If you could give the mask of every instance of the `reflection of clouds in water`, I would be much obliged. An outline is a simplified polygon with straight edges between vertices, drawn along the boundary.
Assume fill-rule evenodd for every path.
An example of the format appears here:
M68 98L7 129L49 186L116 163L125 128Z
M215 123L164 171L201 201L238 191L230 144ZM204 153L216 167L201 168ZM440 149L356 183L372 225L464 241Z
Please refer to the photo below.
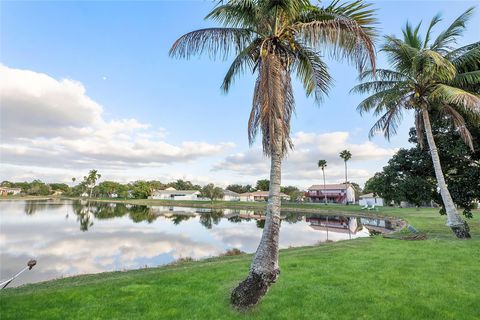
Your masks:
M23 234L8 233L7 238L12 239L12 243L8 241L2 247L2 278L15 271L3 263L18 255L36 257L43 272L51 273L59 275L69 275L83 273L95 273L107 270L116 270L124 268L132 268L147 264L151 266L170 262L181 257L190 257L197 259L207 256L220 254L223 250L208 244L198 243L186 236L166 233L155 233L150 230L147 232L126 230L128 231L102 232L83 233L72 236L68 233L46 233L42 246L33 247L31 242L27 235ZM16 237L21 237L24 241L18 241ZM19 265L23 265L28 259Z
M75 208L69 203L63 205L57 204L40 203L40 209L27 216L25 210L26 202L0 202L0 278L5 279L19 271L31 257L39 261L35 268L14 281L13 285L50 279L69 275L127 269L165 264L182 257L191 257L195 259L218 255L230 248L237 248L246 252L255 252L263 231L257 227L256 220L233 222L221 217L221 213L215 212L201 213L186 220L181 220L177 226L170 215L163 216L151 215L155 210L108 205L96 211L92 218L95 224L87 231L82 233L74 212ZM282 222L280 237L280 247L310 245L326 240L326 232L322 230L315 230L304 220L296 223ZM348 233L337 233L330 229L329 240L337 240L348 239ZM157 207L156 213L178 210ZM26 203L29 208L39 207L37 205ZM116 208L116 211L108 211L108 207ZM76 210L81 209L76 203ZM179 211L190 211L183 208ZM144 218L154 219L149 221Z
M254 221L237 224L230 224L222 223L211 231L215 238L224 243L229 247L236 248L246 252L254 252L256 249L260 240L262 230L257 228ZM309 245L315 244L319 242L323 242L327 240L327 232L322 230L315 230L309 224L304 221L300 221L296 223L288 223L282 220L280 236L280 248L284 248ZM350 239L349 234L344 232L337 232L334 228L330 228L328 234L328 240L337 241ZM366 229L351 235L351 239L368 236L368 232Z

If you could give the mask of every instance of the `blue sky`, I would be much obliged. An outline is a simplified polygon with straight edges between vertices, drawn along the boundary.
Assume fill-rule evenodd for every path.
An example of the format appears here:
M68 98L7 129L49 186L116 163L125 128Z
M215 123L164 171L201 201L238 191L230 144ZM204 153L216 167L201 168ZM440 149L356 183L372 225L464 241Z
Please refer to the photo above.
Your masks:
M220 93L220 85L230 60L211 62L207 57L179 60L169 58L168 50L176 38L189 31L215 25L202 19L212 7L211 1L86 1L82 2L66 1L2 1L1 6L1 40L0 63L11 71L22 70L45 75L59 82L68 79L84 87L83 94L101 108L100 122L109 128L104 137L110 141L121 135L118 145L125 143L124 151L117 157L115 152L90 154L81 153L89 146L103 150L116 145L96 144L86 138L84 147L77 139L67 139L49 122L55 116L50 114L48 121L39 119L55 109L45 106L45 112L37 108L35 128L43 123L52 133L23 137L14 131L27 131L28 122L1 112L13 128L12 137L4 134L1 142L8 151L3 150L1 179L28 180L36 176L46 180L69 180L72 175L80 177L91 167L98 167L105 177L125 181L147 178L167 179L186 178L203 183L210 180L222 184L237 182L250 183L267 176L265 160L257 156L259 146L249 149L246 133L254 77L247 74L238 80L228 95ZM408 129L414 122L406 115L399 134L388 143L381 135L368 142L367 133L375 119L368 115L360 116L354 109L362 97L347 93L355 83L356 71L351 65L327 60L335 81L329 96L319 108L311 99L306 99L301 87L295 84L297 115L292 121L292 135L303 133L298 139L303 158L293 151L284 175L286 182L300 186L307 186L319 178L314 159L331 157L331 182L338 182L341 177L341 162L322 151L322 143L326 143L325 149L336 153L335 144L342 144L354 150L372 150L372 158L365 155L351 161L352 178L362 182L385 164L393 149L408 146ZM425 26L436 12L441 12L444 20L435 30L441 30L470 6L478 6L479 1L375 1L382 34L398 34L407 20L416 23L423 19ZM174 154L149 153L139 160L123 159L128 146L135 146L143 138L147 139L143 145L163 149L174 148ZM480 22L478 9L459 45L478 41ZM125 118L150 127L129 132ZM31 145L27 150L17 151L26 138ZM104 127L81 124L97 133ZM123 122L122 129L112 129L112 121ZM386 66L384 57L379 53L377 65ZM62 100L75 118L75 107ZM39 157L38 153L47 154L54 149L53 158ZM190 153L195 147L204 150ZM92 110L87 108L79 117Z

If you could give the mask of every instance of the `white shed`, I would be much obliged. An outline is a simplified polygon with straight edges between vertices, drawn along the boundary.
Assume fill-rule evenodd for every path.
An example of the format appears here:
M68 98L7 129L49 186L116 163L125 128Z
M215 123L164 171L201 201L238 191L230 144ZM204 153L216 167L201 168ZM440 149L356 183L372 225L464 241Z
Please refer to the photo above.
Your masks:
M384 206L384 199L375 195L373 194L375 193L368 193L370 194L361 195L359 198L359 205L364 206L373 206L371 205L378 206Z

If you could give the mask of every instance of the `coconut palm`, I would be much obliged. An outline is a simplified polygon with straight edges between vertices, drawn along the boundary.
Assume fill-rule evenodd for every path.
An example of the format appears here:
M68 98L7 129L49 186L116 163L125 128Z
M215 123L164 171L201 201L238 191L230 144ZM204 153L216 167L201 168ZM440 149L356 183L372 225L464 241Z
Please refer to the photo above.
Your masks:
M340 152L339 156L344 160L345 170L345 183L348 183L347 164L347 161L351 159L352 155L350 151L346 150L344 150Z
M480 99L478 95L480 80L480 42L454 50L452 46L463 31L472 14L473 7L462 14L432 42L432 29L441 19L437 14L429 24L424 40L419 34L420 24L414 28L408 22L403 30L403 39L387 35L382 50L388 56L392 69L377 69L375 78L373 71L365 71L360 76L360 80L365 81L351 90L362 94L366 92L373 94L361 102L358 107L359 112L373 111L374 115L382 115L370 131L370 137L381 130L388 140L396 131L404 110L413 110L415 117L415 127L422 146L425 132L436 176L447 217L447 224L458 238L470 238L469 227L458 213L446 184L430 123L430 113L439 113L452 121L458 132L468 146L473 148L471 135L465 125L464 116L480 119Z
M324 200L326 206L327 203L327 196L325 191L326 189L325 171L325 169L327 166L327 161L325 160L319 160L318 163L318 167L321 168L323 176L324 187L323 191L324 195Z
M248 138L252 144L258 132L262 133L263 153L271 158L269 198L265 226L259 246L253 259L248 277L232 291L231 302L238 308L245 308L257 303L279 275L278 252L281 201L280 196L281 168L282 160L292 145L290 134L290 120L294 110L294 100L291 76L296 75L302 84L308 97L313 95L315 102L320 102L329 87L331 80L327 67L320 54L330 54L333 58L346 59L355 64L360 71L368 62L374 67L373 24L375 20L372 9L362 1L340 4L337 0L325 7L319 7L311 4L309 0L231 0L219 2L206 18L216 21L223 26L198 30L185 34L174 43L170 51L171 57L188 58L194 55L205 53L212 58L225 58L235 55L223 81L222 88L227 93L237 76L247 71L255 73L257 77L254 89L252 106L248 123Z

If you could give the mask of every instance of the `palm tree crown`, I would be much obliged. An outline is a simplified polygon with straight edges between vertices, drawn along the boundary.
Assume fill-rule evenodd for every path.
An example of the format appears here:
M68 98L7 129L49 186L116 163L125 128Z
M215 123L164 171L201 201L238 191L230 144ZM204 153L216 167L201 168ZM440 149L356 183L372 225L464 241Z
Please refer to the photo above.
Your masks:
M342 150L344 151L341 151L339 155L345 162L351 159L352 155L350 151L346 150Z
M359 112L373 111L375 115L381 115L380 119L375 123L370 132L370 137L382 130L387 139L395 134L405 109L413 109L415 113L415 125L421 144L423 144L424 131L422 109L430 111L436 110L452 120L459 133L470 148L473 148L470 134L465 125L464 114L480 119L480 100L478 95L480 80L480 42L475 43L458 49L453 49L452 45L462 33L474 9L470 8L457 18L447 29L440 33L436 39L432 42L432 29L441 19L439 15L435 16L430 22L424 39L419 35L420 24L413 28L408 22L403 30L403 40L392 36L386 36L384 45L381 50L385 53L394 69L377 69L375 74L370 70L363 72L360 76L360 80L365 81L351 90L355 93L372 93L372 95L361 102L358 107Z
M325 168L326 166L327 168L327 161L325 160L319 160L318 163L318 167L322 169L320 170L324 170Z
M305 89L307 96L313 95L316 102L320 102L323 95L327 93L331 80L327 67L320 55L319 51L331 54L335 58L351 60L361 71L368 62L375 69L373 37L375 18L369 5L360 0L342 4L335 0L330 5L323 7L312 5L309 0L232 0L222 1L205 17L219 22L223 27L202 29L185 34L176 41L169 52L171 56L186 58L198 54L206 53L213 58L226 58L234 53L235 57L223 81L222 88L226 93L238 75L248 70L258 74L254 90L252 107L248 124L248 136L251 144L260 129L263 138L262 142L264 153L271 156L272 150L280 150L283 156L292 145L290 137L290 120L295 107L291 81L291 73L295 73Z

